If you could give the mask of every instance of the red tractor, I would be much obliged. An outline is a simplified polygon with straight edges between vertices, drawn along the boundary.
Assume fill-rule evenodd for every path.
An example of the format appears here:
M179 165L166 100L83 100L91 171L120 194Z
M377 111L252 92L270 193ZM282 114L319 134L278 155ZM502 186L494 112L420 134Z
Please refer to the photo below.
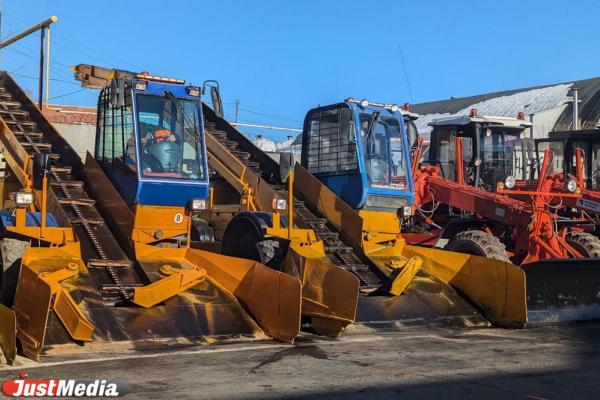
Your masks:
M529 146L535 148L535 166L541 165L538 176L542 177L542 191L547 192L564 194L560 196L552 196L546 198L547 203L562 217L580 221L580 225L587 223L589 231L600 236L600 129L571 131L551 132L549 138L535 140L535 144ZM517 199L527 199L531 190L535 190L538 184L538 180L517 180L513 189L499 191Z
M474 108L468 116L441 118L430 123L432 129L427 160L421 160L420 148L416 150L412 160L415 185L415 215L410 225L404 227L404 236L409 243L441 247L454 251L511 261L526 271L528 280L539 279L545 282L545 290L561 299L557 305L564 309L568 302L573 313L562 317L569 319L589 318L589 308L576 306L600 303L597 297L600 290L600 249L600 239L588 232L590 222L561 216L548 202L549 198L576 200L583 198L581 193L549 192L544 186L545 180L539 180L533 189L518 194L524 199L513 198L499 192L514 188L517 181L534 183L538 168L533 142L525 139L526 130L532 125L521 118L513 118L480 116ZM568 299L560 296L561 291L575 293ZM539 176L548 175L543 166ZM547 295L538 293L540 300Z

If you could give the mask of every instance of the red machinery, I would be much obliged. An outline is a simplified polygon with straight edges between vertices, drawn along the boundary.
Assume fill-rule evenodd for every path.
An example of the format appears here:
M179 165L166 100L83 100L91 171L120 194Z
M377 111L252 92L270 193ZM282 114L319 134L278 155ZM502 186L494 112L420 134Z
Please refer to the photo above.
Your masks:
M560 216L587 222L590 231L599 236L600 230L600 129L593 130L577 131L551 132L549 138L535 140L536 164L542 166L542 170L547 171L542 180L542 187L544 192L559 193L576 193L580 196L553 196L545 198L547 202ZM505 190L501 192L517 199L526 199L529 191L537 186L537 180L517 181L513 190ZM552 151L549 156L545 156L548 150Z
M525 199L517 199L498 193L505 188L514 189L517 174L521 180L532 182L536 167L531 153L522 140L523 134L530 124L521 119L478 116L474 109L469 116L445 118L433 121L428 160L418 165L421 156L419 148L414 154L413 167L415 186L415 216L409 229L411 233L403 235L409 243L442 247L450 250L511 261L524 269L527 275L529 302L546 302L550 293L559 297L554 306L576 312L560 317L580 319L599 315L598 310L590 311L589 304L599 304L597 296L600 291L600 259L594 258L600 254L600 240L585 231L586 227L582 221L560 216L548 203L549 198L576 200L583 198L581 193L549 193L546 180L540 180L534 188L518 193ZM547 161L540 172L540 176L547 176L549 165ZM545 158L549 160L551 152L547 150ZM536 286L538 290L532 290L529 286Z

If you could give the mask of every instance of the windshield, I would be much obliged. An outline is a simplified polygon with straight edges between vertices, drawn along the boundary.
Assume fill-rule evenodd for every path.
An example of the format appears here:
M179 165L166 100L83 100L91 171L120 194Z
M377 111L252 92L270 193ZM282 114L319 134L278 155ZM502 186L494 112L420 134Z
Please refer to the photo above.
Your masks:
M364 161L369 184L373 187L378 187L402 190L408 189L407 172L407 164L401 127L399 119L394 117L377 117L377 114L361 113L360 118L361 139L364 151Z
M508 175L514 176L518 179L523 179L524 174L522 148L522 140L520 137L521 130L502 127L484 127L481 133L481 150L480 148L482 162L481 169L481 181L490 189L495 187L497 182L501 181L503 182Z
M200 139L201 131L199 105L197 101L163 96L137 94L137 103L138 135L141 155L142 176L147 177L154 177L189 180L205 180L204 162ZM135 164L135 156L128 148L128 154Z
M537 150L538 164L541 169L544 161L545 152L547 149L551 150L551 162L547 171L557 173L564 173L564 168L565 146L564 141L542 141L537 144Z

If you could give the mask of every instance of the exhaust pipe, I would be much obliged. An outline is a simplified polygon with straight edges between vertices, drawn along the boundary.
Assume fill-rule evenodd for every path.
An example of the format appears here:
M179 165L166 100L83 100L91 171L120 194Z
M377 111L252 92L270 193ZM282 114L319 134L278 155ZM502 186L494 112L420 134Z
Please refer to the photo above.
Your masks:
M572 130L579 130L579 116L578 107L579 103L578 94L578 89L574 87L574 88L571 89L571 93L573 105L572 116Z

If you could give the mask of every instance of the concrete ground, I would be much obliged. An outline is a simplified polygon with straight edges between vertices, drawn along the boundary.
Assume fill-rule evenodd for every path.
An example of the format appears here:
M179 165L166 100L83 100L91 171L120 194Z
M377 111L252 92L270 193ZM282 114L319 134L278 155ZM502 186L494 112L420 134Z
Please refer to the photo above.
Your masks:
M19 357L15 366L0 365L0 380L15 378L20 371L26 371L31 379L62 378L119 380L131 384L130 393L124 398L139 399L159 398L164 399L399 399L587 399L598 398L600 391L600 323L562 325L549 325L521 330L481 329L430 329L426 327L404 328L400 331L375 331L363 326L353 327L337 340L319 338L305 334L293 345L264 341L131 352L88 354L73 356L45 356L39 364Z

